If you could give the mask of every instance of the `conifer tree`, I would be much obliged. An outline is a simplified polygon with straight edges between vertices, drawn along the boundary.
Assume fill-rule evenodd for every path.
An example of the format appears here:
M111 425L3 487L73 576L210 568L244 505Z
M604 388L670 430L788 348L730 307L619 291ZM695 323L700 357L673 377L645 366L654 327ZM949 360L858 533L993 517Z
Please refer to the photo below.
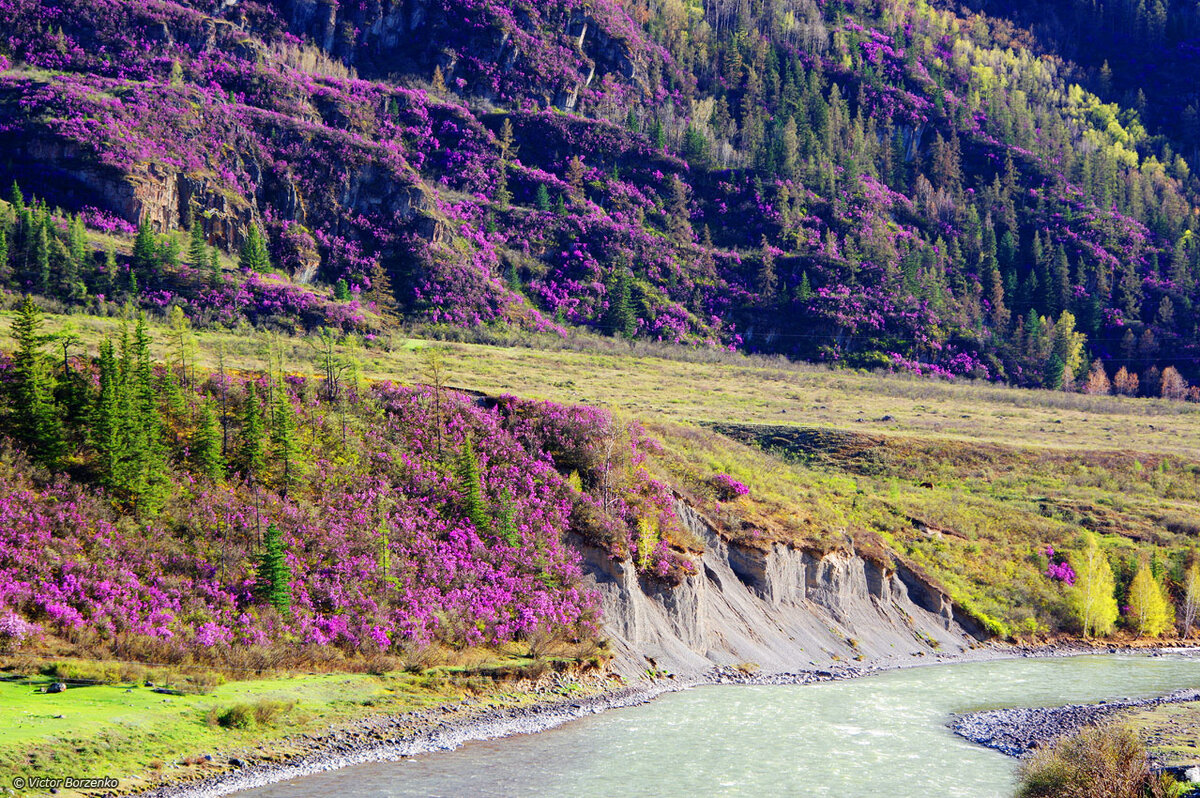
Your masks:
M757 287L761 298L768 300L774 297L777 285L777 278L775 270L775 260L774 253L765 235L762 235L760 247L760 259L757 280Z
M1193 555L1190 565L1186 569L1183 582L1184 598L1183 608L1184 612L1182 634L1184 638L1190 637L1192 629L1197 617L1197 610L1200 606L1200 560Z
M548 212L551 208L551 201L548 190L544 184L539 183L535 196L535 205L538 210L542 212Z
M1113 574L1107 558L1093 533L1087 532L1085 551L1071 556L1077 578L1072 589L1072 602L1079 617L1084 637L1095 636L1106 636L1112 632L1118 615Z
M199 270L206 268L209 263L207 243L205 239L202 223L194 220L191 226L187 256L187 261L194 269Z
M287 560L287 550L279 530L273 522L267 528L264 538L264 549L258 560L255 587L259 598L284 615L289 614L291 607L291 572Z
M154 378L151 354L151 340L144 315L139 315L134 332L134 336L124 368L127 388L123 422L126 432L126 451L128 455L122 486L131 494L138 513L145 516L155 514L165 498L165 490L168 483L165 447L162 440L162 421Z
M239 453L242 467L252 480L261 474L265 466L263 439L263 422L255 382L249 382L246 387L247 393L243 412L240 449Z
M272 413L271 440L274 458L279 470L281 491L285 497L290 489L297 481L300 475L299 463L297 457L298 449L295 437L295 414L287 396L286 386L281 384L275 389Z
M61 415L61 411L54 399L54 381L42 350L48 338L41 332L43 323L40 310L28 295L23 300L12 323L10 332L17 349L12 358L13 374L11 385L11 410L13 425L18 436L28 447L35 461L51 467L56 466L65 452Z
M138 227L132 251L132 268L140 283L148 284L152 275L156 272L158 251L154 234L148 219L142 219Z
M99 353L99 392L93 404L89 434L90 442L97 452L97 465L102 482L110 487L114 486L119 461L124 457L121 442L120 399L121 383L119 369L111 340L101 341Z
M263 232L257 223L252 223L249 229L239 257L239 267L243 272L260 273L267 273L272 269Z
M612 287L606 317L606 326L610 335L633 338L636 333L636 318L633 311L631 281L628 268L623 264L618 264L615 284Z
M0 223L0 283L7 283L11 277L11 273L9 259L9 242L7 225Z
M1131 627L1142 637L1157 637L1174 623L1174 609L1167 597L1163 587L1154 576L1148 562L1143 560L1140 564L1129 589L1129 606Z
M465 514L472 523L477 533L482 535L491 530L491 523L483 497L479 465L471 437L469 433L465 440L456 465L456 476Z
M219 481L225 477L225 465L222 449L222 431L211 402L205 400L201 407L199 422L192 440L192 450L198 467L201 473L214 481Z

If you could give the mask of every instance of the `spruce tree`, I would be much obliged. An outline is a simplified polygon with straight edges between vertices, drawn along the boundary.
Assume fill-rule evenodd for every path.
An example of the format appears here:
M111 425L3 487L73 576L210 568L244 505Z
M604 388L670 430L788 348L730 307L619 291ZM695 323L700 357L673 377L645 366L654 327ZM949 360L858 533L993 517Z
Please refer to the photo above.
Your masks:
M478 461L470 434L468 434L465 440L456 465L456 476L465 514L480 535L487 533L491 528L491 523L482 494L481 478Z
M300 477L300 469L298 459L298 449L295 437L296 424L294 411L288 398L286 387L281 383L274 392L274 405L272 411L271 440L273 453L279 472L281 489L284 497Z
M54 381L42 350L48 338L41 332L43 323L40 310L28 295L23 300L11 325L11 335L16 345L16 350L13 356L13 378L11 384L11 413L16 434L27 445L34 460L49 467L55 467L66 450L62 426L61 411L54 399Z
M97 466L102 484L115 488L120 461L125 458L120 414L121 410L121 377L112 341L106 340L100 343L99 362L99 392L93 404L89 434L89 439L97 454Z
M259 598L284 615L289 614L291 606L291 572L287 560L287 551L280 532L274 523L268 525L264 539L264 549L258 560L255 588Z
M535 194L535 205L538 210L542 212L548 212L551 208L551 201L548 189L546 188L545 184L539 184Z
M272 270L264 235L260 227L254 222L249 229L239 257L239 268L245 272L260 273L266 273Z
M132 251L132 268L140 284L149 284L153 275L157 270L158 247L157 247L154 234L148 219L143 219L139 224Z
M616 280L612 287L605 321L609 335L633 338L636 333L636 318L633 310L631 282L629 271L625 264L620 264L617 271Z
M192 440L192 450L199 472L213 481L220 481L225 476L225 465L222 450L222 431L211 402L205 401L202 405L198 425Z
M265 459L263 441L263 422L255 382L248 382L246 388L247 393L243 412L240 449L239 453L242 467L247 476L253 479L261 474L265 466Z
M197 221L193 221L190 232L187 261L194 269L199 270L206 268L209 264L207 243L204 236L203 225Z
M0 223L0 284L7 284L11 276L9 257L9 242L7 225Z

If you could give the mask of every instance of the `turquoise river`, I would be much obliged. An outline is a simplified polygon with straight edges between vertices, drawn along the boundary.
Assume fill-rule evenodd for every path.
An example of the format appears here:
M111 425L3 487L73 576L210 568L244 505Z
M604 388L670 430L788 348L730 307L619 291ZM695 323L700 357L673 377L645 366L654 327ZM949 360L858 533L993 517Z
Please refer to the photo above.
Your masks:
M909 668L852 680L804 686L709 686L668 694L646 705L591 716L539 734L468 744L457 750L391 762L367 764L298 779L238 794L258 798L414 796L659 796L817 796L899 798L946 796L993 798L1011 795L1016 761L958 738L945 727L950 714L994 708L1088 702L1126 697L1149 697L1182 688L1200 688L1200 655L1175 654L1158 657L1122 655L1000 660Z

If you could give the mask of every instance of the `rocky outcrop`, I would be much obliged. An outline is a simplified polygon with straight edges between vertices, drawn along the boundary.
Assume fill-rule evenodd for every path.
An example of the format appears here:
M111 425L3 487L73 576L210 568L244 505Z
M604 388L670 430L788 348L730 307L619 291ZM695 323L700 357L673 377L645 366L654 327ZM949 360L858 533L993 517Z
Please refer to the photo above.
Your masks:
M836 552L822 556L778 543L761 550L732 545L721 538L710 523L686 504L678 503L677 510L683 523L707 544L695 573L673 587L638 576L631 562L613 560L608 553L577 541L586 569L600 594L607 634L617 654L616 669L631 677L653 669L688 675L719 665L751 664L766 672L830 665L835 662L900 660L932 653L956 653L972 645L983 635L966 619L958 617L946 595L905 566L889 567L851 552Z

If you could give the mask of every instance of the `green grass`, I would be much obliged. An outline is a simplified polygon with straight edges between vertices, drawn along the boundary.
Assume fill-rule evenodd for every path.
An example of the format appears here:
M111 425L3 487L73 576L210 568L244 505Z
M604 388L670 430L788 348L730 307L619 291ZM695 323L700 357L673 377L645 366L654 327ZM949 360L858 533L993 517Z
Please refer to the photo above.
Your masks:
M1182 702L1131 711L1123 715L1122 722L1127 723L1145 743L1149 752L1160 762L1169 766L1187 766L1200 765L1200 702Z
M165 695L139 684L74 686L57 695L40 691L54 679L0 680L0 772L35 776L112 776L120 779L122 787L145 786L192 771L216 771L227 768L228 752L275 743L295 734L326 731L332 726L374 713L397 714L457 699L464 695L463 681L450 681L434 671L426 675L399 673L380 675L354 674L321 674L286 676L226 683L203 695ZM253 720L244 728L223 726L219 721L222 713L244 704L253 718L254 710L273 710L275 716L265 723ZM213 762L184 764L182 760L198 758L212 754ZM282 757L289 750L286 745L274 745L275 754Z

